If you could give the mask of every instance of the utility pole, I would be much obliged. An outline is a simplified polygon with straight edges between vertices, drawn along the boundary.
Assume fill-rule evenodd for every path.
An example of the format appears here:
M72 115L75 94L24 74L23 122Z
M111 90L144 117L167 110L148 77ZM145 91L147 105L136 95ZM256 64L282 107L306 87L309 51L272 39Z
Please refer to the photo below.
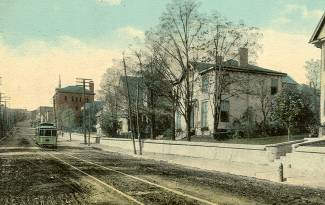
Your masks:
M132 137L133 148L134 154L137 154L135 143L134 135L133 133L134 129L133 131L132 119L131 104L130 93L128 81L128 77L126 71L126 64L124 54L123 57L123 62L124 72L126 84L128 103L128 107L129 123L129 127L131 131L131 139Z
M88 146L90 146L90 141L91 127L91 121L92 107L92 103L89 109L90 109L88 112Z
M4 126L3 119L2 110L1 112L2 108L1 110L2 106L1 104L2 102L2 94L4 94L0 92L0 137L4 137L3 134Z
M83 106L83 124L84 140L84 144L87 144L87 138L86 134L87 136L86 129L86 114L85 110L86 98L86 87L87 85L89 89L89 83L93 83L93 80L92 79L80 78L76 78L76 82L80 84L76 84L79 86L82 86L83 90L83 102L82 100Z
M5 96L1 95L0 104L3 103L4 103L3 106L4 104L4 109L2 115L3 132L3 136L6 136L7 132L8 130L9 132L10 127L8 115L7 110L7 103L10 99L10 97Z

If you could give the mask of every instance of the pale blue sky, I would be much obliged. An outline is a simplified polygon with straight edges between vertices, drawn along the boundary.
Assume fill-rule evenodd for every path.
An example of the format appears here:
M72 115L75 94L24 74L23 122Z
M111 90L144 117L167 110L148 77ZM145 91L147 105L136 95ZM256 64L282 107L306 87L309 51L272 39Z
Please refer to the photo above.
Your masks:
M12 46L16 46L25 41L38 39L56 43L55 42L59 36L68 36L82 40L89 41L109 42L115 39L114 31L121 27L130 26L141 30L145 30L155 25L169 0L59 0L0 0L0 31L6 43ZM267 28L271 27L276 30L288 32L310 33L315 26L316 22L314 17L317 16L317 11L324 11L325 5L324 0L228 0L201 0L201 12L207 12L210 10L217 10L224 15L235 21L242 20L247 24L263 28Z
M63 85L75 84L75 77L93 78L95 82L95 89L99 89L101 78L106 69L112 65L112 60L120 58L123 50L127 49L128 44L132 43L135 37L143 38L145 31L159 23L159 18L169 0L0 0L0 76L2 76L2 85L0 91L5 93L12 98L11 105L15 107L24 107L32 110L41 105L51 105L54 90L58 83L58 76L61 75ZM257 60L257 65L287 73L300 83L306 83L304 64L307 59L320 57L320 51L312 45L308 44L308 40L322 15L325 10L325 0L201 0L200 12L206 13L212 10L216 10L233 21L244 21L247 25L259 27L264 36L261 42L263 46L263 51Z

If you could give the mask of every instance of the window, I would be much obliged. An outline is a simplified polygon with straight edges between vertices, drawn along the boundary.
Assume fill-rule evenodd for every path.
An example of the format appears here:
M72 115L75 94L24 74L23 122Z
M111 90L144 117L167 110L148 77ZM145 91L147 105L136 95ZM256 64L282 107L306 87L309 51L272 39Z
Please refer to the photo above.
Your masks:
M223 122L229 122L229 101L223 101L221 102L220 113L220 121Z
M202 92L207 92L209 87L209 78L208 74L204 74L203 76L202 74L202 86L201 84L202 88Z
M72 102L74 102L74 97L72 95Z
M67 96L65 96L65 101L67 101Z
M205 101L203 103L202 101L201 112L201 127L204 128L202 127L206 127L208 126L207 123L207 119L208 107L208 103L209 102Z
M81 102L81 96L79 99L79 102Z
M78 111L78 106L75 107L76 111Z
M52 136L57 136L57 130L52 130Z
M39 135L42 136L51 136L51 131L53 130L47 129L40 129L39 131Z
M230 93L230 89L231 81L229 74L224 74L223 77L223 91L221 91L225 93L224 94Z
M88 104L89 100L89 99L87 98L86 100Z
M271 82L271 95L274 95L278 93L278 79L272 79Z
M181 115L178 110L176 113L176 122L174 123L176 123L175 127L177 128L175 129L181 129Z

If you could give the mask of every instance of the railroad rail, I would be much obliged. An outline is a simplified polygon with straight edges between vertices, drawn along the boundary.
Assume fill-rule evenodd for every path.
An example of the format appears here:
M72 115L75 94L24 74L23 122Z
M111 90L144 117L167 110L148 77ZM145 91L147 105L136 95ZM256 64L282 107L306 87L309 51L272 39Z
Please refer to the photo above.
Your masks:
M85 163L96 166L102 169L110 171L132 179L141 182L158 188L182 197L202 203L203 204L214 205L218 205L215 203L207 200L188 194L182 192L177 190L172 189L156 183L125 173L105 166L74 156L70 154L57 152L54 154L47 152L47 154L64 164L85 175L91 178L97 182L115 191L129 200L132 201L137 204L144 204L133 197L112 186L92 175L80 169L64 160L57 156L58 155L63 155L71 158L76 159Z

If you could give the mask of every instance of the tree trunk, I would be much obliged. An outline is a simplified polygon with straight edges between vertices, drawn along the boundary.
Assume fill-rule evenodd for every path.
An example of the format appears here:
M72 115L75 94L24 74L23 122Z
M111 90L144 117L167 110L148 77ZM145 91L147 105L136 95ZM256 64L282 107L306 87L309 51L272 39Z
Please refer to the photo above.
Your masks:
M186 126L185 130L185 134L187 138L188 141L191 141L190 130L190 120L188 119L190 119L189 115L190 117L189 109L190 109L187 101L187 105L185 111L186 112L184 118L185 116L185 126Z
M220 119L220 102L221 100L219 96L217 97L216 98L216 102L214 104L214 117L213 136L216 140L218 138L217 136L219 123Z
M221 98L221 78L221 66L220 64L218 65L217 56L216 56L214 81L214 111L213 136L216 140L218 138L217 136L219 121L220 114ZM218 70L217 69L218 66Z
M139 154L142 155L141 137L140 131L139 118L139 81L137 84L137 91L136 106L136 115L137 131L138 138L139 148Z
M290 126L288 126L288 141L290 141L291 134L290 130Z
M177 100L173 99L172 106L172 118L171 129L172 133L171 136L171 140L176 140L176 130L175 125L176 121L175 116L176 112L176 108L175 101Z
M156 133L155 126L156 128L155 116L156 118L154 108L155 107L154 104L154 96L152 88L150 91L150 122L151 120L150 126L151 124L150 129L151 140L152 139L156 139Z
M215 106L214 121L213 133L215 140L217 137L218 128L219 122L219 112L215 110L218 110L218 108L219 107Z

